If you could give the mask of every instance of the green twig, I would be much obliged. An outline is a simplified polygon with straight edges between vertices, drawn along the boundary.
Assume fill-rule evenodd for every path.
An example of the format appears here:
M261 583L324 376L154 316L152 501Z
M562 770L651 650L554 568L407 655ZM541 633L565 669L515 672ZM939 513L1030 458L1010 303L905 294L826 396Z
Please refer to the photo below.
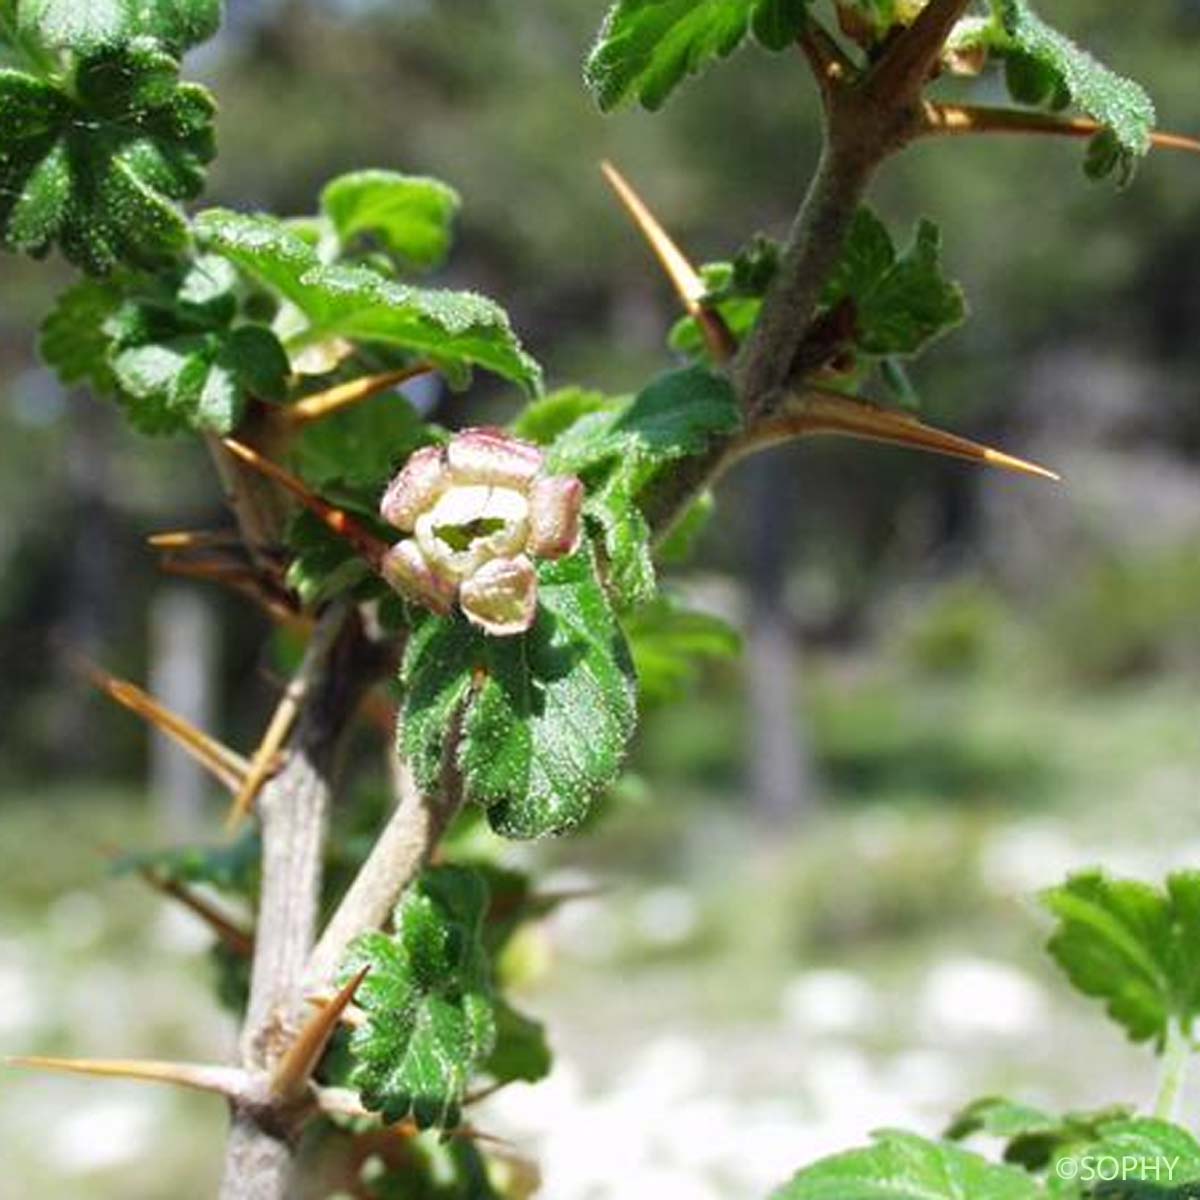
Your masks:
M1193 1049L1190 1037L1173 1021L1169 1027L1166 1044L1163 1055L1159 1086L1153 1114L1160 1120L1173 1121L1177 1119L1179 1102L1184 1084L1190 1057Z

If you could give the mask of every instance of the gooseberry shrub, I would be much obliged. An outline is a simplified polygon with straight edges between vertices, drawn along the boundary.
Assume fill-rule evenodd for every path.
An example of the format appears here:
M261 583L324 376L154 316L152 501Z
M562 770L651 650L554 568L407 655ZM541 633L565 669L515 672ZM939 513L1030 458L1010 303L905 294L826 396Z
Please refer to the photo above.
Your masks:
M1044 477L1051 472L922 422L903 365L966 318L964 295L943 269L939 230L930 220L898 239L864 200L875 171L917 139L1000 132L1084 139L1087 175L1126 185L1159 136L1148 94L1104 66L1019 0L615 0L603 18L584 76L601 110L632 101L656 110L692 76L750 43L810 72L824 116L825 145L793 227L781 243L756 235L726 260L694 269L614 167L608 177L666 268L685 311L669 336L673 365L631 396L544 386L540 368L493 300L420 282L448 256L460 197L447 183L381 168L334 178L303 217L191 208L215 152L212 95L180 77L185 53L217 32L220 0L0 0L0 246L16 254L59 254L81 272L44 320L40 354L63 382L115 403L138 434L204 440L236 525L236 536L165 534L154 543L195 576L231 584L306 644L260 747L243 759L121 680L101 679L109 693L178 737L235 795L226 841L129 856L118 864L193 907L213 927L221 1000L243 1014L240 1060L231 1066L32 1059L24 1064L180 1084L224 1096L232 1112L222 1194L229 1200L308 1194L312 1154L342 1162L355 1196L524 1196L530 1179L503 1147L475 1136L468 1109L484 1091L545 1076L552 1060L544 1028L506 1000L499 958L513 935L561 901L489 858L480 820L502 839L531 839L573 831L615 786L640 714L689 685L703 659L737 652L737 636L714 617L689 610L662 579L714 512L712 489L730 465L780 441L823 433L882 440ZM898 1132L804 1168L776 1194L783 1200L996 1200L1103 1195L1178 1197L1200 1193L1200 1146L1172 1117L1200 1003L1200 875L1176 874L1160 889L1095 873L1075 876L1043 897L1057 924L1049 948L1080 992L1099 998L1130 1037L1165 1056L1164 1086L1153 1116L1118 1107L1061 1116L995 1097L968 1106L938 1141ZM510 427L444 430L405 391L420 376L463 391L479 371L507 382L514 398ZM338 752L356 719L392 706L387 752L394 795L386 813L339 794ZM938 100L938 78L1002 73L1013 105L999 108ZM237 927L192 892L198 884L243 901L257 916L252 930ZM1116 1184L1062 1168L1104 1156L1131 1164ZM962 1145L980 1133L1001 1140L1000 1162Z

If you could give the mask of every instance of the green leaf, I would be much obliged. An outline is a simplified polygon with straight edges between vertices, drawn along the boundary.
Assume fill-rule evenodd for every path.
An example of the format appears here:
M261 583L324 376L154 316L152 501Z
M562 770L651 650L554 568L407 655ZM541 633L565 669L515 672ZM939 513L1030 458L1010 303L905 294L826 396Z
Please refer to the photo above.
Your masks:
M129 300L109 316L101 329L109 341L109 362L117 388L117 396L132 424L144 434L166 434L188 429L226 434L238 428L250 399L280 400L286 391L289 363L280 343L266 327L253 325L231 326L237 314L236 276L219 257L205 256L186 266L171 285L165 275L152 282L149 291Z
M1193 1200L1200 1192L1200 1144L1191 1132L1179 1126L1157 1118L1133 1117L1110 1122L1100 1127L1094 1141L1068 1147L1058 1155L1048 1177L1048 1190L1052 1196L1068 1200L1104 1197L1108 1200ZM1058 1165L1065 1159L1072 1160L1075 1172L1064 1172Z
M540 563L538 620L528 633L515 637L489 638L462 619L427 619L410 637L403 672L406 688L400 751L409 757L421 786L436 787L449 749L447 739L456 731L460 737L454 750L466 798L486 806L490 825L505 837L532 838L565 831L585 818L594 795L614 779L635 724L634 684L627 649L598 581L590 554L585 550L563 560Z
M752 22L755 35L768 49L785 49L799 32L809 0L619 0L609 9L585 67L585 79L602 111L610 111L632 94L648 109L657 109L687 76L699 73L717 59L728 57L742 43Z
M773 1200L1036 1200L1043 1195L1040 1185L1025 1173L1008 1166L997 1165L954 1146L931 1141L906 1133L889 1131L879 1134L874 1145L826 1158L800 1171L792 1180L773 1194Z
M629 642L639 684L639 697L643 705L667 703L684 695L698 678L703 660L735 657L741 652L741 639L737 631L719 618L708 614L683 608L677 600L669 595L660 595L655 600L623 619L622 624Z
M193 226L199 244L221 255L291 303L306 318L306 326L294 343L301 345L337 337L399 346L451 366L478 365L519 383L534 393L540 390L541 375L537 364L522 350L504 312L491 301L473 293L420 289L393 281L364 266L322 265L315 249L276 219L215 209L198 214Z
M1003 1159L1032 1172L1041 1172L1064 1157L1079 1153L1101 1135L1101 1130L1115 1121L1125 1121L1130 1115L1130 1110L1120 1106L1085 1112L1070 1112L1060 1117L1001 1097L988 1097L970 1104L955 1117L944 1136L953 1140L961 1140L979 1132L1007 1140Z
M912 244L904 254L898 257L886 226L865 206L857 211L841 258L825 289L822 304L828 309L844 299L854 302L856 343L863 352L876 356L912 356L919 352L933 339L962 323L967 313L962 290L943 276L940 260L940 233L930 221L920 221Z
M305 608L311 608L343 592L352 591L360 599L393 595L345 540L332 532L313 514L306 510L297 514L287 528L285 540L293 555L285 577L285 584L295 592ZM384 536L394 532L379 524L373 513L355 511L355 517ZM341 507L352 508L344 495L337 498Z
M460 198L453 189L434 179L409 176L385 170L365 170L341 176L330 182L322 192L321 207L332 223L344 248L362 234L374 235L385 250L403 265L429 270L441 263L450 247L452 222L460 206Z
M1104 1000L1109 1014L1134 1041L1153 1040L1161 1051L1173 1022L1189 1036L1200 1007L1200 872L1182 872L1169 876L1164 891L1136 881L1111 879L1096 870L1070 876L1065 884L1042 893L1042 902L1059 922L1047 948L1080 992Z
M591 410L567 428L549 448L548 463L552 471L580 475L588 486L584 515L599 527L606 560L606 580L617 606L625 608L647 602L655 591L655 574L650 555L650 529L639 506L639 496L667 464L679 458L702 453L715 437L736 431L741 420L736 398L726 378L699 366L661 376L630 401L613 401Z
M589 491L585 500L584 511L586 518L598 526L605 559L604 577L608 591L620 609L634 607L652 600L657 586L656 573L651 553L651 529L635 498L645 474L643 465L635 456L617 461L602 485Z
M39 351L46 364L52 368L65 386L88 385L97 395L111 395L117 387L108 358L111 340L104 327L124 301L123 289L109 280L84 279L61 294L43 323L40 332Z
M0 148L0 247L41 256L56 243L68 259L91 274L106 274L118 265L151 266L180 253L187 245L187 224L173 202L194 197L203 186L204 166L213 156L213 100L205 88L178 82L178 62L155 42L143 39L125 45L96 51L78 61L72 82L42 80L20 71L0 69L0 126L5 132Z
M552 445L548 457L551 470L577 474L617 458L636 459L646 477L664 463L703 452L715 437L732 433L740 426L741 416L733 389L725 378L699 365L660 376L629 402L613 402L573 423Z
M87 53L124 44L136 38L152 37L177 54L210 38L218 31L222 17L222 0L19 0L18 9L18 30L46 47Z
M1147 153L1156 118L1153 102L1141 86L1116 74L1060 32L1045 24L1026 0L991 0L996 26L993 43L995 52L1020 54L1025 59L1009 77L1010 85L1015 82L1014 99L1023 100L1040 93L1040 101L1059 108L1066 100L1108 129L1117 152L1105 165L1104 174L1117 169L1128 175L1134 159ZM1042 69L1040 78L1034 74L1033 63Z
M611 402L602 393L576 388L567 388L550 393L531 402L522 410L513 424L512 431L517 436L540 445L548 445L584 416L604 409Z
M351 1037L350 1049L354 1062L349 1081L359 1092L365 1107L392 1123L411 1115L420 1128L453 1128L460 1120L460 1108L471 1075L486 1062L495 1044L496 1023L487 962L479 936L488 901L486 885L480 875L462 867L442 866L426 871L398 902L394 916L394 934L367 933L352 945L340 976L344 982L368 964L371 969L355 997L368 1019Z
M294 469L317 490L340 487L377 495L386 482L417 448L433 440L432 434L410 403L398 393L384 393L305 425L291 450Z
M552 1064L552 1055L546 1039L544 1024L519 1012L501 998L495 1005L496 1029L496 1042L491 1055L483 1065L483 1069L497 1084L516 1081L536 1082L548 1075Z

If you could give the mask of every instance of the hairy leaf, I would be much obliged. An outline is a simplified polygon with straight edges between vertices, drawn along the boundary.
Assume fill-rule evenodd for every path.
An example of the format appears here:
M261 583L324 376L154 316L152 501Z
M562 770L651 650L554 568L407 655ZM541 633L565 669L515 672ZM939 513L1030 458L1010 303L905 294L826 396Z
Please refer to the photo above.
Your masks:
M372 967L356 996L368 1019L350 1038L354 1064L349 1077L366 1107L390 1123L411 1116L420 1128L452 1128L459 1123L460 1107L471 1075L486 1062L495 1044L496 1026L488 965L481 942L481 926L488 901L486 885L480 875L463 867L442 866L426 871L395 907L393 935L377 932L362 935L351 947L340 977L345 981L367 965Z
M564 560L540 563L538 620L528 633L515 637L489 638L462 619L427 619L409 640L403 675L407 686L401 732L401 751L409 756L422 786L436 787L451 736L457 732L456 756L466 798L486 806L491 827L506 837L531 838L566 831L584 818L595 794L614 779L635 723L634 684L627 650L597 579L590 554L584 550Z
M19 30L45 47L87 53L124 44L136 38L151 37L177 54L212 37L219 27L222 15L222 0L20 0L17 9Z
M65 386L88 385L97 395L110 395L117 389L108 356L112 341L104 327L125 300L122 288L110 280L85 279L61 294L40 328L39 353Z
M56 243L67 258L90 273L105 274L120 264L151 266L184 250L188 226L173 202L196 196L204 181L204 165L213 157L213 101L205 88L178 82L178 62L154 40L139 40L93 51L77 60L70 81L41 79L22 71L0 69L0 126L5 131L0 147L0 247L41 256Z
M108 357L118 399L134 427L147 434L166 434L188 429L226 434L237 428L249 399L282 400L290 367L280 343L264 325L237 324L236 274L222 259L205 255L173 275L162 275L111 313L101 328L109 342Z
M1181 872L1168 877L1164 891L1136 881L1112 879L1095 870L1072 875L1065 884L1042 893L1042 901L1059 922L1047 948L1080 992L1104 1000L1109 1015L1123 1027L1133 1041L1153 1040L1161 1051L1172 1022L1189 1036L1200 1008L1200 872Z
M617 0L609 10L585 67L585 78L601 110L611 110L632 94L648 109L657 109L687 76L700 72L715 60L729 56L742 42L751 26L757 39L769 49L782 50L799 34L809 0Z
M365 233L377 238L383 248L403 265L424 269L435 267L443 260L450 246L453 220L460 206L460 198L453 189L434 179L408 176L386 170L364 170L341 176L330 182L322 192L321 207L332 223L343 246Z
M414 288L391 280L364 266L323 265L313 247L275 218L211 209L197 216L194 225L197 240L289 301L306 319L305 329L289 343L295 347L337 337L396 345L452 366L478 365L538 392L541 378L537 364L522 350L504 312L491 301L472 293Z
M940 233L930 221L920 221L910 249L898 256L888 230L870 210L863 207L856 214L841 257L825 289L821 304L828 309L845 300L853 303L855 322L854 342L863 352L875 356L911 356L918 353L932 340L961 323L967 314L962 290L943 276L940 260Z
M1042 1194L1040 1185L1030 1176L1014 1168L995 1164L954 1146L931 1141L910 1134L890 1131L880 1134L872 1147L854 1150L825 1159L799 1171L793 1179L773 1194L773 1200L1037 1200Z
M1148 151L1156 116L1152 101L1141 86L1114 73L1060 32L1045 23L1026 0L991 0L995 20L994 49L1000 53L1021 56L1015 69L1008 74L1015 99L1043 103L1059 108L1067 101L1107 128L1114 153L1091 163L1093 173L1102 174L1118 171L1127 178L1134 160Z
M584 515L599 528L606 559L606 581L617 604L623 609L643 603L653 596L656 581L649 546L651 532L639 505L639 495L671 461L703 452L714 438L737 430L741 417L732 388L725 378L698 366L661 376L630 401L613 401L592 409L562 432L549 448L548 459L551 470L580 475L588 486Z
M433 440L432 435L410 403L401 394L384 393L305 425L292 448L293 464L305 480L318 489L340 486L365 493L379 493L386 482L417 448Z
M606 408L611 402L602 393L576 388L567 388L546 395L528 404L513 423L512 430L516 436L540 445L549 445L582 417Z

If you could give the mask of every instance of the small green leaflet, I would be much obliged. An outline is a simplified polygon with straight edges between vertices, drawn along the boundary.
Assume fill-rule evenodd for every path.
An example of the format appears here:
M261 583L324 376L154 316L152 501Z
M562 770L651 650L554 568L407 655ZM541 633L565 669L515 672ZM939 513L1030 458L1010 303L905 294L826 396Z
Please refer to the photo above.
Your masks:
M841 258L825 289L821 305L828 310L843 300L854 303L854 343L866 354L877 356L914 356L935 338L962 323L967 313L962 290L943 276L940 259L941 238L937 227L927 220L919 221L912 245L900 256L884 224L865 206L856 213Z
M199 214L193 225L199 244L227 259L291 303L307 320L306 328L290 342L296 347L336 337L396 345L451 366L478 365L519 383L536 395L541 385L540 368L522 349L501 307L475 293L422 289L395 282L364 266L323 265L315 249L278 219L262 215L249 215L216 209Z
M1094 1140L1066 1148L1056 1159L1047 1176L1046 1191L1057 1200L1091 1200L1106 1197L1110 1200L1195 1200L1200 1193L1200 1145L1191 1131L1157 1118L1134 1117L1112 1121L1101 1126ZM1073 1164L1115 1162L1120 1164L1120 1180L1099 1184L1082 1182L1078 1171L1062 1171L1057 1165L1065 1159L1072 1160Z
M49 49L63 49L86 53L127 43L135 38L150 37L177 54L210 38L217 32L222 18L222 0L20 0L17 7L19 31Z
M1070 1112L1060 1117L1002 1097L986 1097L966 1106L954 1119L944 1135L956 1142L978 1133L1005 1139L1004 1160L1034 1172L1044 1171L1055 1161L1081 1153L1084 1148L1101 1136L1102 1128L1130 1118L1130 1109L1119 1106L1088 1112Z
M1116 171L1122 183L1130 176L1135 159L1147 153L1156 118L1153 102L1141 86L1113 72L1063 34L1044 23L1026 0L991 0L995 26L991 45L1000 54L1015 52L1031 60L1018 69L1014 98L1020 100L1039 89L1030 79L1034 63L1059 81L1057 87L1039 86L1047 101L1056 105L1069 96L1070 102L1107 129L1089 155L1089 173L1096 177Z
M108 357L112 339L103 331L105 325L123 303L124 291L112 280L84 279L62 293L42 324L38 349L45 363L52 368L65 386L87 385L98 395L111 395L117 387Z
M385 250L403 266L426 270L440 265L450 247L453 220L460 206L460 198L453 189L434 179L410 176L383 170L364 170L341 176L331 181L322 192L321 208L332 224L344 249L364 234L373 236Z
M203 185L205 164L213 157L213 99L202 86L178 83L178 61L151 39L139 39L124 45L98 49L77 60L70 83L0 68L0 126L5 130L0 150L0 247L41 256L56 243L68 259L91 274L106 274L118 265L149 266L181 252L187 245L187 224L173 202L195 197Z
M603 393L576 388L565 388L546 395L527 404L512 425L512 432L517 436L540 445L549 445L582 417L609 407L611 402Z
M741 649L741 639L737 632L718 617L685 608L669 594L661 594L652 601L623 619L622 624L628 639L639 682L639 698L643 706L669 702L681 696L697 679L704 659L737 657Z
M977 1155L954 1146L931 1141L903 1132L888 1131L878 1134L874 1145L829 1157L799 1171L792 1180L774 1193L771 1200L1040 1200L1043 1194L1040 1184L1024 1172L1008 1166L994 1164Z
M495 1007L496 1039L494 1049L481 1069L497 1083L506 1083L516 1081L537 1082L549 1073L552 1063L552 1057L545 1035L545 1025L513 1009L504 999L498 999Z
M740 412L731 386L724 377L698 366L660 376L632 400L620 400L589 408L552 443L547 456L550 470L580 475L589 489L583 512L600 529L606 560L606 582L619 607L626 608L649 601L655 590L655 574L650 555L651 530L639 506L639 496L665 465L675 460L702 453L715 437L731 434L740 425Z
M1040 900L1059 922L1047 947L1079 992L1104 1000L1109 1014L1135 1042L1153 1040L1161 1052L1172 1023L1189 1036L1200 1011L1200 872L1180 872L1167 877L1165 891L1137 881L1112 879L1095 870L1072 875L1063 885L1044 891Z
M292 463L302 477L318 491L339 486L377 498L387 481L417 448L433 440L432 435L410 403L401 394L385 393L304 425L291 450Z
M351 947L339 978L345 982L365 966L371 967L355 998L368 1020L352 1034L350 1084L358 1090L365 1106L391 1124L411 1115L419 1128L454 1128L460 1121L460 1108L470 1078L490 1057L497 1035L488 964L481 942L481 928L488 901L487 887L479 874L463 867L444 866L427 870L395 907L393 935L375 931L361 936Z
M784 50L798 35L807 10L809 0L619 0L610 7L585 67L585 79L602 111L609 111L633 94L646 109L657 109L686 77L700 72L716 59L728 57L742 43L751 27L757 39L769 49Z
M526 635L491 639L460 618L428 618L411 634L402 673L406 689L399 744L423 787L438 786L450 737L457 730L459 740L454 750L466 798L486 807L490 824L502 836L525 839L564 832L584 819L595 795L614 779L635 725L634 681L628 651L596 576L591 554L585 549L566 559L539 564L539 609L536 623Z
M238 427L251 397L276 402L286 393L289 364L280 343L266 326L237 324L236 272L222 259L206 255L184 267L173 288L158 280L145 294L132 297L108 316L101 329L109 341L108 359L118 399L134 427L146 434L166 434L188 429L227 435Z

